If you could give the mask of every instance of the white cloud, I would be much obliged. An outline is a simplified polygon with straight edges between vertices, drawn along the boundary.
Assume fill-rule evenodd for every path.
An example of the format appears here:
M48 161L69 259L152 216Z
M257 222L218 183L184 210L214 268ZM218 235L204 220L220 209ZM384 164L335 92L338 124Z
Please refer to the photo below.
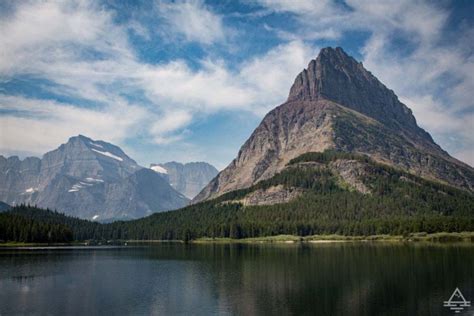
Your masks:
M188 41L193 42L198 42L207 45L226 40L226 33L221 16L211 11L202 1L196 0L187 0L174 2L158 1L156 6L159 14L165 21L168 26L164 32L162 27L160 32L167 33L174 33L183 37Z
M423 38L427 39L436 35L440 31L440 27L446 20L448 16L447 12L438 9L435 5L421 1L415 2L407 0L374 2L370 1L346 0L344 5L335 1L327 0L318 1L306 0L291 1L281 0L259 0L260 5L275 12L284 12L294 14L300 26L298 30L292 33L293 38L308 39L334 39L340 37L345 31L368 30L373 32L384 33L396 31L405 33L413 39ZM291 33L275 28L284 37L288 37Z
M308 46L298 40L283 45L277 46L265 54L256 57L240 65L238 71L230 71L224 62L205 60L198 71L191 70L184 61L178 61L161 66L148 66L139 70L141 83L150 99L163 99L162 103L174 107L184 107L193 112L201 112L208 113L223 109L234 109L250 111L260 115L286 99L289 88L297 74L306 66L310 59L315 57L316 49Z
M264 55L253 59L244 64L239 75L242 85L246 84L255 88L254 104L259 105L259 107L256 111L263 114L271 109L286 99L290 88L296 76L302 69L306 67L310 60L315 58L318 50L314 47L305 44L301 41L292 41L275 47Z
M300 0L296 1L280 0L259 0L258 2L263 6L268 8L277 12L289 12L294 13L299 15L312 16L321 16L328 15L328 17L335 14L339 10L333 1L329 0L314 1L310 0Z
M75 58L84 49L93 49L102 53L113 54L125 54L128 50L126 40L122 39L123 33L113 27L112 16L110 12L103 11L93 6L86 1L80 2L28 2L20 3L12 16L3 17L0 21L0 44L1 50L0 71L2 75L23 71L27 72L30 64L35 58L39 58L44 63L55 62L58 58L62 59Z
M72 136L80 134L84 134L96 139L101 139L113 142L118 142L126 138L129 131L139 132L143 121L149 119L148 113L141 108L124 104L120 104L100 110L94 110L76 107L66 104L50 101L29 99L13 96L0 95L0 110L10 114L0 115L0 150L7 152L16 151L43 153L54 148ZM14 111L21 111L20 116Z
M427 95L415 96L411 98L401 99L401 101L408 105L412 110L419 124L431 133L435 140L438 139L444 149L448 150L455 157L470 164L472 167L474 164L474 140L472 136L472 132L474 125L474 113L472 112L459 115L456 111L434 100L432 96Z
M176 133L175 131L182 129L192 121L192 115L189 111L183 110L171 110L162 117L160 118L159 122L157 122L151 126L151 134L154 135L153 142L157 144L167 144L181 140L186 132L187 131L183 131Z
M150 99L162 99L164 104L168 104L174 107L179 106L187 107L196 111L209 111L224 108L232 108L249 105L252 101L248 91L238 82L234 81L233 74L229 72L224 64L218 62L204 61L200 70L191 70L184 61L176 61L168 64L157 66L145 66L136 74L136 78L141 86L145 91Z
M148 36L140 26L129 23L122 25L114 23L114 13L86 1L79 2L51 2L19 3L13 15L1 19L0 42L2 58L0 62L0 78L7 81L19 74L47 80L43 88L53 93L95 103L94 109L87 109L72 105L31 99L0 96L2 107L10 109L10 114L1 116L2 149L34 151L38 153L78 133L105 138L120 144L138 132L151 142L164 144L184 139L187 134L186 128L196 116L209 114L222 110L241 110L253 112L260 115L284 100L293 78L317 52L299 40L278 46L266 53L240 65L232 70L221 60L202 60L199 69L192 69L184 60L177 60L166 63L151 64L140 61L128 40L127 31L131 29ZM202 2L179 2L163 6L173 6L172 12L189 13L194 6L206 10ZM129 104L123 94L138 95L144 97L135 104ZM21 127L29 124L37 137L29 136ZM214 23L221 23L201 11L203 17ZM213 34L219 34L219 30L213 30Z

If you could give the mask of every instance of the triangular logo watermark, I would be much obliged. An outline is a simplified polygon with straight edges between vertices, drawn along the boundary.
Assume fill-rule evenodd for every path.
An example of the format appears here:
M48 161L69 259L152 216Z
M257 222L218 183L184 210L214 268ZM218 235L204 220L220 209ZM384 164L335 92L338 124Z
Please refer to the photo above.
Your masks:
M448 301L444 301L443 307L449 307L450 309L456 313L459 313L465 309L463 308L469 307L471 306L471 302L466 300L463 295L459 289L460 288L456 288L451 296Z

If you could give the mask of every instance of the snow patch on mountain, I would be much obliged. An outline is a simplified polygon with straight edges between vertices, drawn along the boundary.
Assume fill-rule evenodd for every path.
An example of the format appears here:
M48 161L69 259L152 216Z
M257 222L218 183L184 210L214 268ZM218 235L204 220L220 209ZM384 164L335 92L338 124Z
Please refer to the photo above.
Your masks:
M103 148L103 146L99 144L93 142L89 142L90 145L100 148Z
M77 192L84 187L80 184L76 184L72 186L70 190L67 191L69 192Z
M86 183L81 181L78 183L74 184L68 192L76 192L86 187L92 186L92 184L88 183Z
M104 152L102 151L97 150L93 148L91 148L91 150L100 154L114 159L122 162L123 160L122 158L115 155L107 151Z
M85 181L90 182L102 183L105 181L101 179L91 178L93 177L89 177L85 179Z
M168 174L168 171L164 168L160 166L156 165L149 168L152 169L154 171L158 173L164 174Z
M26 188L25 193L33 193L37 191L38 189L39 188L35 188L31 187L27 189Z

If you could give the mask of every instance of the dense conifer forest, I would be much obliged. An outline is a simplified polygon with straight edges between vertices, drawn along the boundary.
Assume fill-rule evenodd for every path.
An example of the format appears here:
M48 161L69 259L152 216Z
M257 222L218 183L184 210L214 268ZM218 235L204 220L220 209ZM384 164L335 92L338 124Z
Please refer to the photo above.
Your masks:
M302 236L318 234L366 235L383 234L402 235L417 232L451 232L474 231L474 197L472 193L420 178L414 175L374 162L366 156L328 151L323 153L307 153L291 161L288 168L271 178L260 182L250 188L231 192L212 200L188 206L179 210L158 213L142 219L104 224L79 219L25 205L14 207L8 212L0 214L0 240L31 241L43 242L77 240L190 240L202 237L222 237L239 238L269 236L281 234L290 234ZM255 190L268 188L277 185L302 189L304 193L288 203L262 206L244 206L239 200ZM353 160L366 164L366 172L361 179L370 190L371 194L364 194L350 188L328 167L328 163L340 159Z
M69 242L73 241L73 233L71 227L63 223L56 223L43 220L35 214L35 216L29 216L27 212L40 212L46 214L50 214L51 218L59 214L44 210L23 206L14 208L13 212L0 213L0 241L11 241L29 243L41 243L64 242Z

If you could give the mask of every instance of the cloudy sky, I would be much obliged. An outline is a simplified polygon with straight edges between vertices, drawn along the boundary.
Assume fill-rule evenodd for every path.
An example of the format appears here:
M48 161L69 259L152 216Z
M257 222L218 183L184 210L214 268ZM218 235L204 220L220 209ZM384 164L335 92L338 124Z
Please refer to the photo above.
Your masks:
M65 142L71 136L80 134L118 144L143 166L152 162L205 160L223 169L267 112L283 102L296 75L326 46L341 46L393 90L413 111L420 125L432 134L436 142L457 158L474 165L474 1L315 1L298 0L222 1L149 1L0 1L0 155L39 156Z

